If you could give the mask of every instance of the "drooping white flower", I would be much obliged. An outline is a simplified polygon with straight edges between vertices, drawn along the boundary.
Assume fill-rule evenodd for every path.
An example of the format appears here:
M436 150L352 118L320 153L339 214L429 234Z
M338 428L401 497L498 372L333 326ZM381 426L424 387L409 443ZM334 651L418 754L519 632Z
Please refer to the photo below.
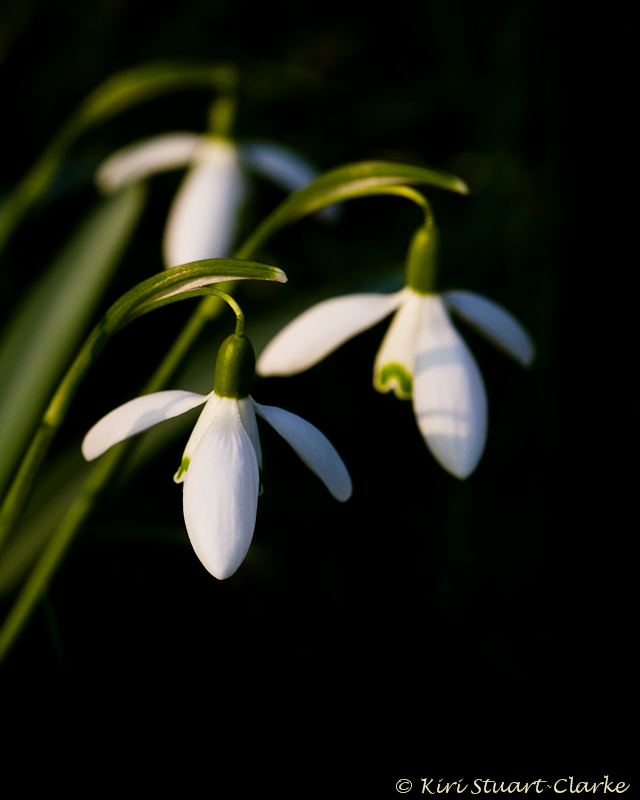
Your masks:
M449 311L454 311L496 345L526 367L533 361L534 353L532 341L519 322L503 307L481 295L465 291L453 291L440 294L419 292L407 286L395 294L358 294L326 300L306 311L287 326L268 344L258 360L257 372L264 376L289 376L311 367L352 337L377 323L392 312L396 312L375 360L374 387L381 392L393 390L400 399L412 399L417 423L429 449L443 467L458 478L466 478L476 467L484 449L487 429L487 397L481 374L471 352L450 320Z
M214 390L207 396L185 391L163 391L139 397L110 412L90 429L83 442L82 451L86 460L93 460L115 444L160 422L186 412L200 405L205 404L185 448L181 465L173 479L178 483L184 482L183 507L187 531L194 550L206 569L218 579L228 578L237 570L247 554L255 528L259 488L259 470L263 463L255 414L266 420L286 440L305 463L324 483L336 500L345 501L351 496L352 486L349 474L337 451L320 431L301 417L277 407L259 405L248 393L255 363L252 347L246 337L236 335L228 338L222 345L216 366Z
M129 183L145 179L156 173L185 167L189 168L171 206L163 238L163 255L166 269L202 259L230 257L235 238L240 212L247 193L246 170L253 170L267 177L286 191L291 192L301 188L314 179L317 171L302 157L283 147L268 143L254 143L238 146L229 140L205 135L184 132L166 134L138 142L121 149L105 160L96 173L96 182L103 192L114 192ZM324 216L330 216L335 209L324 209Z

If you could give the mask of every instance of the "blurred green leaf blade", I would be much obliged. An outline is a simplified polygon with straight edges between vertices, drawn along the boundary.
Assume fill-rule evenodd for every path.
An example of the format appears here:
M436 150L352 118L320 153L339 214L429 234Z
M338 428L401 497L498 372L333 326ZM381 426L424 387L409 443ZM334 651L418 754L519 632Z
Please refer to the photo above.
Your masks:
M63 250L30 291L0 339L0 440L3 444L0 460L0 491L5 486L57 383L73 356L130 239L142 212L146 193L140 185L132 185L116 195L101 201L81 225Z

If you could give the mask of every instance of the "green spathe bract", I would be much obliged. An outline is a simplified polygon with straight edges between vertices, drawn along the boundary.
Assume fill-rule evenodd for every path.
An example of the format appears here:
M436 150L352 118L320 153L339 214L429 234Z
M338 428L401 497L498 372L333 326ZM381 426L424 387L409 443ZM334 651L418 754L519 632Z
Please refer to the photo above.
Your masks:
M379 194L391 194L412 200L424 211L426 223L430 216L427 200L413 188L413 184L427 184L463 194L468 193L465 184L454 176L410 165L391 162L361 162L332 170L292 196L269 216L235 253L237 258L249 259L282 227L336 202ZM163 305L199 294L216 294L203 300L144 389L145 394L159 391L173 373L204 325L219 313L222 306L220 293L202 284L199 275L182 276L182 267L176 267L174 271L187 280L171 278L166 284L160 281L150 288L143 284L123 302L119 300L103 325L107 336L120 329L137 317ZM29 576L0 632L0 659L15 640L61 560L69 544L96 503L98 495L118 468L125 453L123 442L104 457L59 525ZM71 373L52 400L51 414L44 419L21 475L14 483L12 497L5 499L5 519L0 512L0 534L11 527L27 494L33 475L65 413L71 397L84 372L92 362L104 341L92 342L81 353L80 363L72 365ZM0 233L8 234L27 207L48 185L63 153L78 131L73 130L70 138L66 130L33 171L38 181L33 192L34 175L30 174L25 181L31 190L26 199L21 185L17 204L12 200L8 223ZM269 280L286 281L284 274L274 268L265 268L272 274L228 274L229 279L260 277Z
M219 350L216 363L214 379L214 392L218 397L236 399L240 400L249 396L255 372L255 355L253 347L249 339L242 334L235 333L225 339Z
M423 210L428 225L431 216L428 201L412 187L421 184L434 186L461 194L468 194L468 189L462 180L451 174L406 163L379 161L368 161L345 165L326 172L305 187L292 194L264 220L236 253L236 257L247 258L267 239L277 231L308 214L315 213L329 205L354 198L376 195L393 195L402 196L417 203Z
M32 439L0 508L0 545L14 524L25 501L36 472L65 416L72 399L86 373L112 335L140 316L165 305L196 296L210 294L226 300L241 317L241 311L232 299L211 285L235 279L259 279L286 282L286 275L277 268L255 262L232 259L210 259L180 266L165 271L142 282L125 294L111 306L89 336L53 396ZM185 347L184 343L179 340L179 347Z

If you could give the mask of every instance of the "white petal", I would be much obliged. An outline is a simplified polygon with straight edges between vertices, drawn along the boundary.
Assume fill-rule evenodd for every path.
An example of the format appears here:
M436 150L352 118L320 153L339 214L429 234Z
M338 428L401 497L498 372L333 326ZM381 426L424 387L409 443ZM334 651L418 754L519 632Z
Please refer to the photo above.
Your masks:
M141 180L159 172L185 167L193 158L198 149L202 136L192 133L172 133L134 143L119 150L103 162L96 173L96 183L102 192L112 192L132 182Z
M83 456L89 461L98 457L113 445L158 423L186 412L206 402L207 397L195 393L178 390L169 390L145 395L132 400L110 412L92 427L85 437L82 446Z
M255 404L252 398L251 397L238 401L238 405L242 423L255 449L259 468L262 469L262 455L261 446L255 412Z
M293 192L305 186L316 178L317 171L312 165L299 155L284 147L266 142L264 143L251 143L243 145L241 149L242 159L246 166L264 175L288 192Z
M400 399L409 399L413 393L411 388L417 336L423 313L425 297L407 288L403 292L403 302L393 319L375 359L374 368L374 386L378 391L386 392L392 389Z
M533 362L535 351L534 345L529 335L520 323L507 309L495 302L481 295L466 291L451 291L444 294L445 302L466 321L494 344L525 366L529 366Z
M419 427L431 452L443 467L458 478L465 478L475 469L484 449L487 427L487 401L482 376L470 351L450 321L441 299L436 296L425 297L424 315L417 342L413 387L413 405Z
M275 144L264 142L257 142L244 144L241 149L242 159L246 166L265 176L288 192L293 192L304 187L313 181L317 176L318 172L314 166L300 155L284 147ZM339 205L325 207L318 215L329 221L335 220L339 213Z
M219 409L222 399L213 392L208 397L207 403L200 414L188 441L184 451L183 457L190 459L193 455L203 435L213 423Z
M291 446L308 467L323 481L333 496L340 501L346 501L352 495L352 483L346 467L336 450L326 437L313 425L295 414L276 407L261 405L253 401L258 414L270 424Z
M206 259L228 257L233 246L240 208L245 194L244 180L234 145L220 140L206 139L201 142L194 160L194 165L185 178L173 202L165 230L163 250L166 268L182 264Z
M237 401L224 398L214 422L202 437L191 460L184 487L184 516L189 537L196 554L208 571L220 580L227 578L236 571L244 559L251 543L256 521L259 481L258 467L255 450L241 422Z
M352 337L372 326L389 314L400 304L404 292L392 294L356 294L326 300L307 310L279 332L264 350L257 362L257 372L262 375L291 375L311 367Z

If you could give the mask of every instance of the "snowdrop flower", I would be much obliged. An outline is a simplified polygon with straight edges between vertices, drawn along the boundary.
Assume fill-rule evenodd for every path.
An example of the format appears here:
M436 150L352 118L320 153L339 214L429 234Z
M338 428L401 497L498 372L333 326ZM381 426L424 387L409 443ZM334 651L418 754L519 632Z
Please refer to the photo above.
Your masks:
M379 392L393 391L401 399L412 399L417 423L428 447L438 462L449 472L460 479L466 478L477 466L485 445L487 429L487 397L481 373L469 349L452 323L449 312L455 312L498 347L525 366L531 365L534 355L533 343L518 321L503 307L481 295L466 291L451 291L437 294L432 291L437 232L432 228L420 228L412 243L407 264L407 286L395 294L358 294L330 299L316 305L291 322L269 343L258 360L257 371L264 376L289 376L311 367L352 337L374 325L395 310L393 319L375 359L373 382Z
M206 569L218 579L226 579L236 571L247 554L255 528L262 456L255 414L268 422L289 444L339 501L345 501L351 496L352 486L349 474L337 451L320 431L302 418L280 408L257 404L249 394L255 366L255 356L250 340L237 332L222 343L216 364L213 391L207 396L185 391L163 391L139 397L110 412L87 432L81 448L87 461L95 459L113 445L160 422L186 412L200 405L204 407L187 443L180 467L173 479L178 483L184 483L183 504L185 523L192 546Z
M163 255L166 268L205 259L227 257L231 254L241 208L246 196L246 169L253 170L267 177L288 192L300 189L315 178L316 170L297 154L275 144L255 143L239 146L225 138L183 132L162 135L133 144L118 151L103 162L96 174L96 181L101 191L108 193L157 173L185 167L189 168L171 206L163 238ZM330 218L336 207L324 210L324 216Z

